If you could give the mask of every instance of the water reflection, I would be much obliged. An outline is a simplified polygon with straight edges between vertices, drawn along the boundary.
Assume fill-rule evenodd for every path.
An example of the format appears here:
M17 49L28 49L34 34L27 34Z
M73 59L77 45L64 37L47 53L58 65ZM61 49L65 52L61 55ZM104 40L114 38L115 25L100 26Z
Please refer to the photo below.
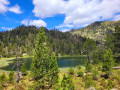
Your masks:
M58 57L58 64L59 68L70 67L74 67L80 64L83 65L85 64L86 58L87 57ZM3 70L9 71L12 70L16 71L16 60L14 59L12 60L1 60L0 63L0 69ZM28 58L21 58L19 59L20 65L21 67L22 63L26 63L25 64L27 68L27 70L30 70L30 68L32 61L32 57Z

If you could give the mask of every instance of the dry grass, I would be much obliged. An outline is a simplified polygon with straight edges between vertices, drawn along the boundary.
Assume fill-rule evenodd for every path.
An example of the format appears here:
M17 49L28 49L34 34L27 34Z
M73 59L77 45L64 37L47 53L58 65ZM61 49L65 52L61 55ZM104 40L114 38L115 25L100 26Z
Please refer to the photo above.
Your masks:
M108 80L112 80L113 86L112 88L114 88L118 90L120 89L120 80L119 82L118 77L120 77L119 73L118 75L118 70L113 70L113 74L109 77L111 78L105 79L104 83L101 83L102 77L98 76L100 77L98 77L98 80L94 80L95 84L94 86L96 89L97 90L107 90L108 86L107 87L108 83ZM24 76L20 81L19 86L16 85L16 83L12 84L8 82L6 84L3 90L28 90L28 88L29 86L34 84L34 81L30 79L30 76L28 75L26 76ZM75 88L75 90L87 90L87 88L85 88L85 82L84 77L78 77L76 76L78 71L78 69L76 68L74 68L74 75L71 76L71 78L74 84ZM68 69L70 68L62 68L60 69L59 78L59 85L60 85L64 74L68 75L69 74ZM81 67L83 68L80 70L85 71L85 67ZM99 75L101 74L103 72L99 71ZM89 74L90 77L92 77L92 74ZM51 90L52 90L52 88L48 89ZM6 75L8 76L8 72ZM47 89L49 88L45 89L45 90L49 90Z

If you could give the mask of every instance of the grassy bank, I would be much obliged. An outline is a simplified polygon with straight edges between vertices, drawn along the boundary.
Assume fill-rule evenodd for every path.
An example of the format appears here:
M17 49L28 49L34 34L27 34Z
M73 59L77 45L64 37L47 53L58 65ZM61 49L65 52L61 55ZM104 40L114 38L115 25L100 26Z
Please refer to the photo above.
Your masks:
M86 57L86 55L65 55L61 56L57 56L60 57L81 57L79 56L83 57ZM12 57L6 58L8 57L3 57L1 58L0 59L1 60L9 60L16 59L16 57ZM17 57L20 58L25 58L34 57L32 56L25 56L21 57Z
M57 56L60 57L86 57L86 55L64 55L62 56Z
M3 57L1 58L0 59L1 60L11 60L16 59L16 57L12 57L6 58L8 57ZM20 58L25 58L34 57L32 56L25 56L21 57L17 57Z
M119 76L120 74L117 72L120 70L115 70L111 71L114 73L107 79L104 79L103 81L103 77L99 76L104 73L101 72L101 70L98 70L99 73L98 74L97 80L93 80L92 76L93 78L92 72L86 73L85 72L85 67L82 67L80 70L82 71L90 77L91 77L92 82L90 83L93 83L92 87L96 88L96 90L108 90L109 86L109 82L110 80L112 81L111 86L112 89L119 90L120 86ZM20 80L20 82L18 86L17 87L16 82L12 83L7 82L3 88L6 90L11 90L11 89L13 90L17 88L17 90L22 90L20 89L25 90L31 90L27 88L34 85L34 80L31 79L30 73L28 72L29 74L27 76L23 76ZM75 89L76 90L88 90L88 87L86 87L86 83L88 80L87 81L85 76L87 75L85 75L80 77L77 77L77 72L79 71L78 68L74 68L74 73L75 74L71 75L71 78L73 82ZM59 77L59 86L61 86L61 82L63 78L64 73L65 75L69 75L69 68L60 68ZM51 88L50 86L49 90L53 90L52 86ZM8 79L8 73L6 73L7 77ZM48 90L48 88L47 88L43 90ZM59 90L63 90L61 87ZM94 67L93 68L94 70Z

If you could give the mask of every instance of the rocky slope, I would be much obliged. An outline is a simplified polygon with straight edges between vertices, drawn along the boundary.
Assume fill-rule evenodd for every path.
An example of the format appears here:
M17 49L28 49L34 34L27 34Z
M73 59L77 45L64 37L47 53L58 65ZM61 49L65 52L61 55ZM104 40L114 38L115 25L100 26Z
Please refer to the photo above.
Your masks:
M89 38L88 37L95 40L100 40L98 41L103 40L104 40L106 33L109 33L114 32L116 25L120 25L120 20L118 21L108 21L98 22L98 21L91 24L83 28L78 29L74 29L69 32L72 33L74 36L75 34L85 37Z

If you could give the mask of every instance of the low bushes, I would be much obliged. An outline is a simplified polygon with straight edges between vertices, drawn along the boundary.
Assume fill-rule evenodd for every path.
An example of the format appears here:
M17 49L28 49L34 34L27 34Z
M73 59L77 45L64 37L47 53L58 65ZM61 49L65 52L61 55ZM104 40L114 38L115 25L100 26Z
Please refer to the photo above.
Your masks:
M74 70L75 69L71 68L68 70L70 75L73 75L74 74Z
M83 77L84 75L85 74L81 71L78 71L77 74L78 77Z

